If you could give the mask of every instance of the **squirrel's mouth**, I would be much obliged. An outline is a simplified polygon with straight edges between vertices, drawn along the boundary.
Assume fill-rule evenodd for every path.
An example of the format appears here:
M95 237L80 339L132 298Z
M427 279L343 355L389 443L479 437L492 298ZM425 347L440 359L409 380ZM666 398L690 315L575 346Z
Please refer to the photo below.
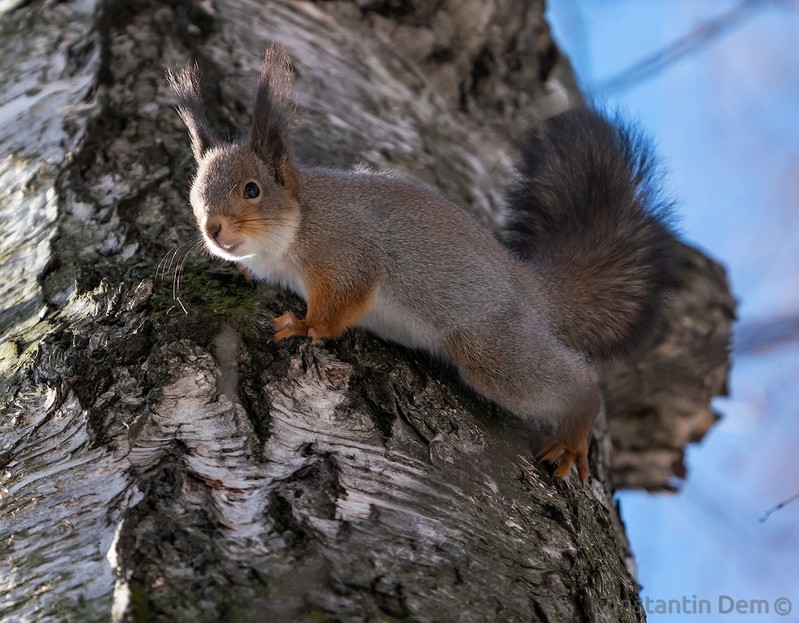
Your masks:
M206 242L210 251L215 254L226 259L233 260L238 259L235 255L236 251L238 251L244 242L239 240L235 241L228 241L207 237Z
M230 243L216 240L215 243L218 246L225 252L230 253L240 244L236 242Z

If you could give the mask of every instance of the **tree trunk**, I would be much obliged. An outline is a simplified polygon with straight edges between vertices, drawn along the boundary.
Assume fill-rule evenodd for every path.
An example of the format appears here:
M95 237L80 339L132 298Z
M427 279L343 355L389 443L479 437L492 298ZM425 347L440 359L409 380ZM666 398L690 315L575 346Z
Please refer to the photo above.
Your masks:
M512 172L514 136L575 93L567 65L550 38L541 3L518 0L304 2L111 0L1 1L0 194L2 268L0 372L0 618L5 621L518 621L643 621L624 533L611 499L612 478L637 486L664 487L671 473L662 465L637 478L633 460L610 472L607 433L599 427L590 486L556 485L532 459L518 424L463 387L447 366L357 331L322 345L272 342L269 321L287 308L300 312L302 303L284 292L242 284L232 269L204 258L186 197L193 166L185 131L173 110L163 71L194 57L201 67L210 116L232 134L246 129L263 48L272 39L284 43L296 64L302 116L295 135L297 160L345 168L360 163L403 171L433 184L495 229L501 220L501 192ZM636 357L647 365L621 366L607 373L608 408L631 415L643 400L666 432L672 403L663 396L681 395L680 412L695 424L657 437L672 453L681 451L686 431L707 427L707 400L723 387L732 304L720 270L702 256L687 254L685 278L661 345ZM680 363L697 346L686 338L705 318L721 319L702 345L711 354L686 374ZM684 371L669 387L648 387L666 366ZM679 383L702 388L686 399ZM624 446L625 425L613 441Z

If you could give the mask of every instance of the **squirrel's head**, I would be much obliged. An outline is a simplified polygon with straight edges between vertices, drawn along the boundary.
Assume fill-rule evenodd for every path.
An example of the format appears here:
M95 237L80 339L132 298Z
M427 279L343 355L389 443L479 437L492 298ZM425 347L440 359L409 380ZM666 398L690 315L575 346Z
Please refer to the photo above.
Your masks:
M168 78L178 99L176 107L190 134L192 149L197 166L197 173L191 188L190 200L199 229L210 252L225 259L236 261L261 254L280 255L287 250L299 221L298 187L297 176L287 140L289 126L295 109L291 101L291 75L288 59L283 49L273 45L267 48L256 95L252 132L247 139L234 143L220 141L209 125L200 96L197 66L187 65L177 74L168 73Z

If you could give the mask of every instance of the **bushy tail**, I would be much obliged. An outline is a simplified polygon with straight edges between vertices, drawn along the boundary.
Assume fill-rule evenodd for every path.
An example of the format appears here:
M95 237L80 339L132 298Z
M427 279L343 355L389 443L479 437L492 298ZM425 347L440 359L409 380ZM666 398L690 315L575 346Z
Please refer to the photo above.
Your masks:
M673 284L676 242L667 222L670 205L658 196L657 169L651 150L638 132L621 124L614 125L598 112L585 108L568 111L544 122L529 138L522 150L520 177L508 194L509 215L506 242L511 249L533 264L550 289L551 317L564 342L598 360L622 354L651 331L659 315L666 290Z

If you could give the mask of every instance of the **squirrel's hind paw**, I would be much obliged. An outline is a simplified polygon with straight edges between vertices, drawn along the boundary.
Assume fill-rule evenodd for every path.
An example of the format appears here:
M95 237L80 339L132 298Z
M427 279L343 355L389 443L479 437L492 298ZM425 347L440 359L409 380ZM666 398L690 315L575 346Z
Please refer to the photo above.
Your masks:
M547 444L536 454L536 458L540 461L548 463L557 464L554 473L555 477L565 480L571 471L572 466L576 465L579 478L583 484L587 483L590 473L588 459L588 446L587 442L581 443L574 447L570 447L561 442L553 442Z

